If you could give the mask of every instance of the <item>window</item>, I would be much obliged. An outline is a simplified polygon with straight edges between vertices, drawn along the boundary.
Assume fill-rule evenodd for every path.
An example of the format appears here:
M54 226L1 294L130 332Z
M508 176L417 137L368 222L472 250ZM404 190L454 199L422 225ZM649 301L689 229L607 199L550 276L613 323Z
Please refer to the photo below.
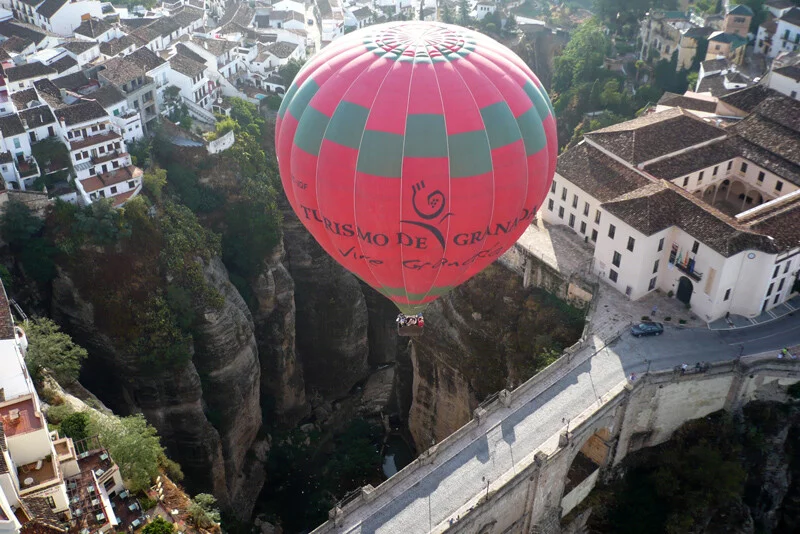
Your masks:
M17 149L21 148L21 146L20 142L18 138L14 138L13 143L14 143L14 147Z
M551 185L550 191L552 192L550 193L554 193L556 192L557 182L554 180Z
M613 255L612 263L614 266L619 267L621 263L621 255L620 253L615 251Z
M657 282L657 277L654 277L650 279L648 287L648 291L651 291L656 288L655 287Z
M783 289L786 278L782 278L778 286L777 291L779 292Z
M561 199L564 201L566 201L567 197L567 190L565 186L563 189L562 187L562 192Z
M688 185L689 179L688 175L687 177L684 177L683 183L683 187L687 187Z
M713 172L712 176L717 176L718 172L719 166L715 166L713 170Z
M554 201L551 199L549 199L548 202L548 207L549 211L553 211L554 207Z
M774 278L778 276L780 270L780 266L776 266L773 273L772 278Z
M91 127L91 131L93 132L97 132L99 130L99 126L98 125L94 125Z
M762 170L758 175L757 180L759 183L763 183L765 178L765 174Z
M564 215L564 209L563 207L559 207L559 209L558 214L559 218L563 219Z
M659 264L660 260L656 259L654 263L652 273L657 273L659 268Z
M587 226L585 221L582 221L580 225L580 233L585 235Z
M111 195L112 194L116 194L117 192L117 188L118 187L114 186L110 188Z
M105 488L107 492L111 492L113 489L115 485L115 481L114 481L113 477L112 477L104 483L104 488Z
M696 254L698 252L699 248L699 242L697 241L696 240L693 244L692 249L692 253Z
M575 220L575 216L574 214L570 214L569 216L569 220L568 225L569 223L570 228L574 228Z
M780 294L776 294L774 299L773 304L777 304L780 298Z
M768 297L772 294L774 287L774 283L771 283L768 288L768 290L766 296Z
M609 279L613 282L617 282L618 278L618 273L614 270L613 269L609 271Z
M627 245L627 249L630 251L633 251L634 249L635 244L635 240L633 237L629 237Z
M726 301L729 300L731 292L731 288L728 288L725 293L724 295L724 299L722 300Z
M790 261L787 261L785 264L783 272L785 275L788 271L790 266Z
M136 186L136 182L132 180L127 182L130 189L134 189Z
M613 239L615 235L615 229L616 231L615 225L611 224L609 225L608 236L609 238Z
M783 182L781 181L776 181L775 187L775 191L779 191L778 192L782 191L783 186Z
M748 164L743 162L740 167L740 171L743 173L746 173L748 166Z
M56 508L56 504L54 499L52 496L48 496L46 497L45 497L47 505L52 509L54 509Z
M584 216L588 216L590 208L588 201L587 203L586 201L584 205L583 214Z
M591 238L590 239L594 242L598 241L597 240L598 234L597 230L592 230Z
M96 172L94 167L90 167L89 170L89 174L91 175L95 175Z
M698 180L698 184L700 184L702 182L704 175L704 171L701 171L699 174Z
M112 161L112 167L116 169L117 167L118 169L120 165L118 161L117 160L113 160L115 161Z
M78 161L82 158L82 154L80 153L76 153L75 156L75 160Z
M577 208L578 204L578 197L577 195L573 195L572 203L572 207L575 208Z
M727 169L729 172L732 168L733 161L729 161L727 165Z
M664 246L665 238L661 238L659 242L657 251L662 251Z
M106 150L105 146L100 146L99 149L99 153L101 154L103 154L107 151Z
M601 213L599 209L596 212L594 222L598 224L599 224L601 216Z

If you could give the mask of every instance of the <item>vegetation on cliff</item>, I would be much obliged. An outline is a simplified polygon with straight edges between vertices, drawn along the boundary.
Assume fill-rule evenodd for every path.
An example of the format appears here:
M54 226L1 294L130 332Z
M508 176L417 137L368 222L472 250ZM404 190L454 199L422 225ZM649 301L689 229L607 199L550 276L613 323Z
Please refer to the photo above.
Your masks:
M675 433L669 442L629 454L618 471L619 477L595 489L579 509L592 508L588 526L590 533L641 533L644 524L649 532L671 534L695 532L794 532L800 525L800 479L800 456L800 407L776 403L753 402L745 407L741 417L732 417L723 411L704 418L688 422ZM793 482L787 487L774 482L787 479Z

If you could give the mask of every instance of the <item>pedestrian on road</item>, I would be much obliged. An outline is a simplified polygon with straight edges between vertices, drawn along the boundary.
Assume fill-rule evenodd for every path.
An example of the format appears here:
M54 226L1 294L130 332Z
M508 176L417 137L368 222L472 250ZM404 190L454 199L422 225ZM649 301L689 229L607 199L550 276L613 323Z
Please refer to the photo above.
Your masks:
M688 365L685 363L684 362L681 366L681 375L684 375L687 369L688 369Z
M629 379L632 382L634 382L636 379L637 378L635 373L631 373Z
M653 306L652 310L651 311L651 317L654 318L655 318L658 308L657 306Z

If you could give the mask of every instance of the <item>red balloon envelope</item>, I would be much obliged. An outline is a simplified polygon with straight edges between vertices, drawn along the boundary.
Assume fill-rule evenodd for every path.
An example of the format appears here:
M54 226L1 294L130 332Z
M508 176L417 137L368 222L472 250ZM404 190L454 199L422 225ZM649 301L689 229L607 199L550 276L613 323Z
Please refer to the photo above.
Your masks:
M555 170L557 151L556 125L550 100L536 77L518 56L491 38L463 27L431 22L397 22L367 27L333 42L307 62L287 92L277 116L276 145L283 186L292 208L323 248L343 266L390 299L405 313L413 313L482 270L512 246L530 223L546 195Z

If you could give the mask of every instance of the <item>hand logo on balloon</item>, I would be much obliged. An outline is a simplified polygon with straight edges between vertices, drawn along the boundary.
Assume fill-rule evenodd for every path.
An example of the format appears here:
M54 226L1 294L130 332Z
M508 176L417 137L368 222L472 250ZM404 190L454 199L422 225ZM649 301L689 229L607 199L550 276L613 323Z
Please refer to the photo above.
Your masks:
M416 214L423 220L432 220L440 216L445 211L446 205L446 197L443 192L437 189L430 193L422 200L423 196L421 193L426 187L422 180L412 185L412 206ZM444 250L445 247L445 241L444 237L439 229L429 223L417 221L401 220L402 223L418 226L430 232L437 240L441 245ZM439 225L454 213L448 212L439 219Z

